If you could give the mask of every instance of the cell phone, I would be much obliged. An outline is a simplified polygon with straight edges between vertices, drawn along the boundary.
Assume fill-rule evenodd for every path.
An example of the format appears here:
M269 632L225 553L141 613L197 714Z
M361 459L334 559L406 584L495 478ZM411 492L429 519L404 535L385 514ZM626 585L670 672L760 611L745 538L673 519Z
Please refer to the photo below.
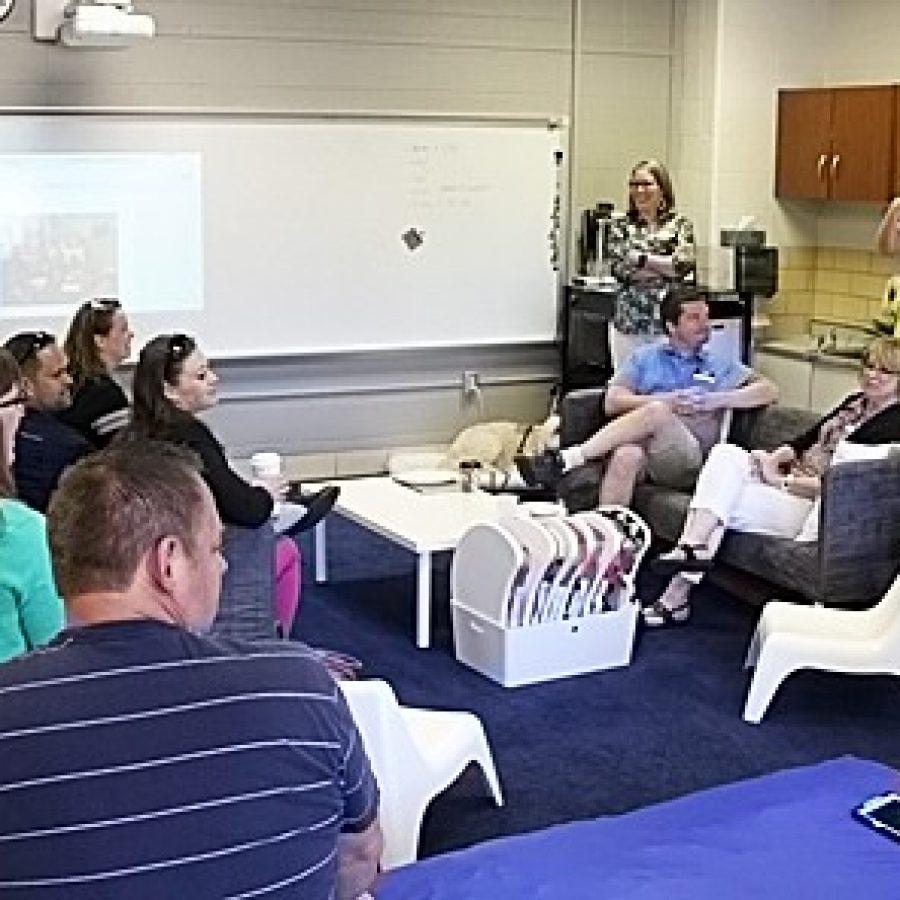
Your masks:
M900 794L893 792L887 792L875 796L865 801L853 810L853 815L863 823L900 843Z

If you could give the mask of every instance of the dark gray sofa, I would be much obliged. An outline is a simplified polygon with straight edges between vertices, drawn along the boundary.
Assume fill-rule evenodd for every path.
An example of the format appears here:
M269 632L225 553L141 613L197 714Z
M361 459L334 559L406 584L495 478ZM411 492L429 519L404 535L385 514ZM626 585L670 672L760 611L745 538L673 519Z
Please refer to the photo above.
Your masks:
M774 598L799 599L848 606L868 606L880 599L900 565L900 455L885 460L847 463L829 469L823 483L819 540L811 543L747 534L729 533L724 541L714 575L731 589L756 601ZM817 413L775 405L764 409L734 413L729 440L748 449L760 448L771 449L798 435L817 420ZM632 505L649 523L655 536L672 543L678 537L690 497L687 493L651 484L639 485ZM563 447L582 442L603 424L603 389L570 391L561 402L561 443ZM591 508L598 503L599 468L588 465L565 476L560 493L571 511Z

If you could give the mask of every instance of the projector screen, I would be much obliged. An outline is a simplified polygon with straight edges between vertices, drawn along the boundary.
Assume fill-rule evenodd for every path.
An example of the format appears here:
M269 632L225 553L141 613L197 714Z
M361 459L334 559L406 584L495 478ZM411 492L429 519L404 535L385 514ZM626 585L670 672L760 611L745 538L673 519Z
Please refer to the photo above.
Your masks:
M120 296L140 342L163 330L194 333L210 356L244 356L553 340L557 322L560 133L546 123L451 123L423 120L314 119L286 117L79 114L5 115L0 122L0 335L39 326L62 335L77 304L91 296Z

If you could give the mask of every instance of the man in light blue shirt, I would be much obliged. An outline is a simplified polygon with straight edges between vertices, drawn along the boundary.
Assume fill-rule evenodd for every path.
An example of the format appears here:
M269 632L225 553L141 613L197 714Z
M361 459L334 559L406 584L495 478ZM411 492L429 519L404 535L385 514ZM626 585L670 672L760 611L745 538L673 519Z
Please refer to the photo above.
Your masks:
M593 461L603 460L600 503L630 505L635 484L643 478L682 489L692 485L710 448L720 439L726 410L744 409L771 404L778 398L777 386L745 365L710 354L705 347L710 335L708 307L702 296L692 291L671 294L661 305L661 316L668 338L637 349L609 382L605 396L605 414L615 418L582 444L530 458L521 457L516 460L527 483L542 484L555 489L565 472Z

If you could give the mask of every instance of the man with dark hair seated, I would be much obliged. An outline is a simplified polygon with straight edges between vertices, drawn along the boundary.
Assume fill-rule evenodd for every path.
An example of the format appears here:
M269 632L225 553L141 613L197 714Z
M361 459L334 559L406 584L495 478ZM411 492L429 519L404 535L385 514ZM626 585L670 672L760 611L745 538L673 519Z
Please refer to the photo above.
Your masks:
M72 379L68 372L66 355L52 334L42 331L20 332L8 339L5 345L18 362L21 371L26 399L25 414L17 434L13 470L18 498L40 512L45 512L50 498L64 469L94 449L82 435L58 419L56 414L68 407L71 401Z
M359 736L338 686L306 646L272 640L252 644L203 636L216 614L222 575L221 525L214 501L191 452L168 443L134 440L85 457L64 475L48 509L48 533L57 584L65 600L70 626L44 648L0 667L0 885L14 894L86 898L208 898L274 896L351 900L371 888L381 850L377 788Z
M605 396L605 414L614 418L584 443L560 450L549 450L537 457L520 457L515 460L527 483L540 483L555 489L567 471L597 460L605 461L600 493L600 503L630 505L636 481L644 477L675 487L690 487L695 481L707 453L720 438L724 411L768 405L778 398L776 385L743 364L711 354L705 347L710 335L708 307L703 296L687 288L669 294L661 305L660 315L668 338L637 348L609 383Z

